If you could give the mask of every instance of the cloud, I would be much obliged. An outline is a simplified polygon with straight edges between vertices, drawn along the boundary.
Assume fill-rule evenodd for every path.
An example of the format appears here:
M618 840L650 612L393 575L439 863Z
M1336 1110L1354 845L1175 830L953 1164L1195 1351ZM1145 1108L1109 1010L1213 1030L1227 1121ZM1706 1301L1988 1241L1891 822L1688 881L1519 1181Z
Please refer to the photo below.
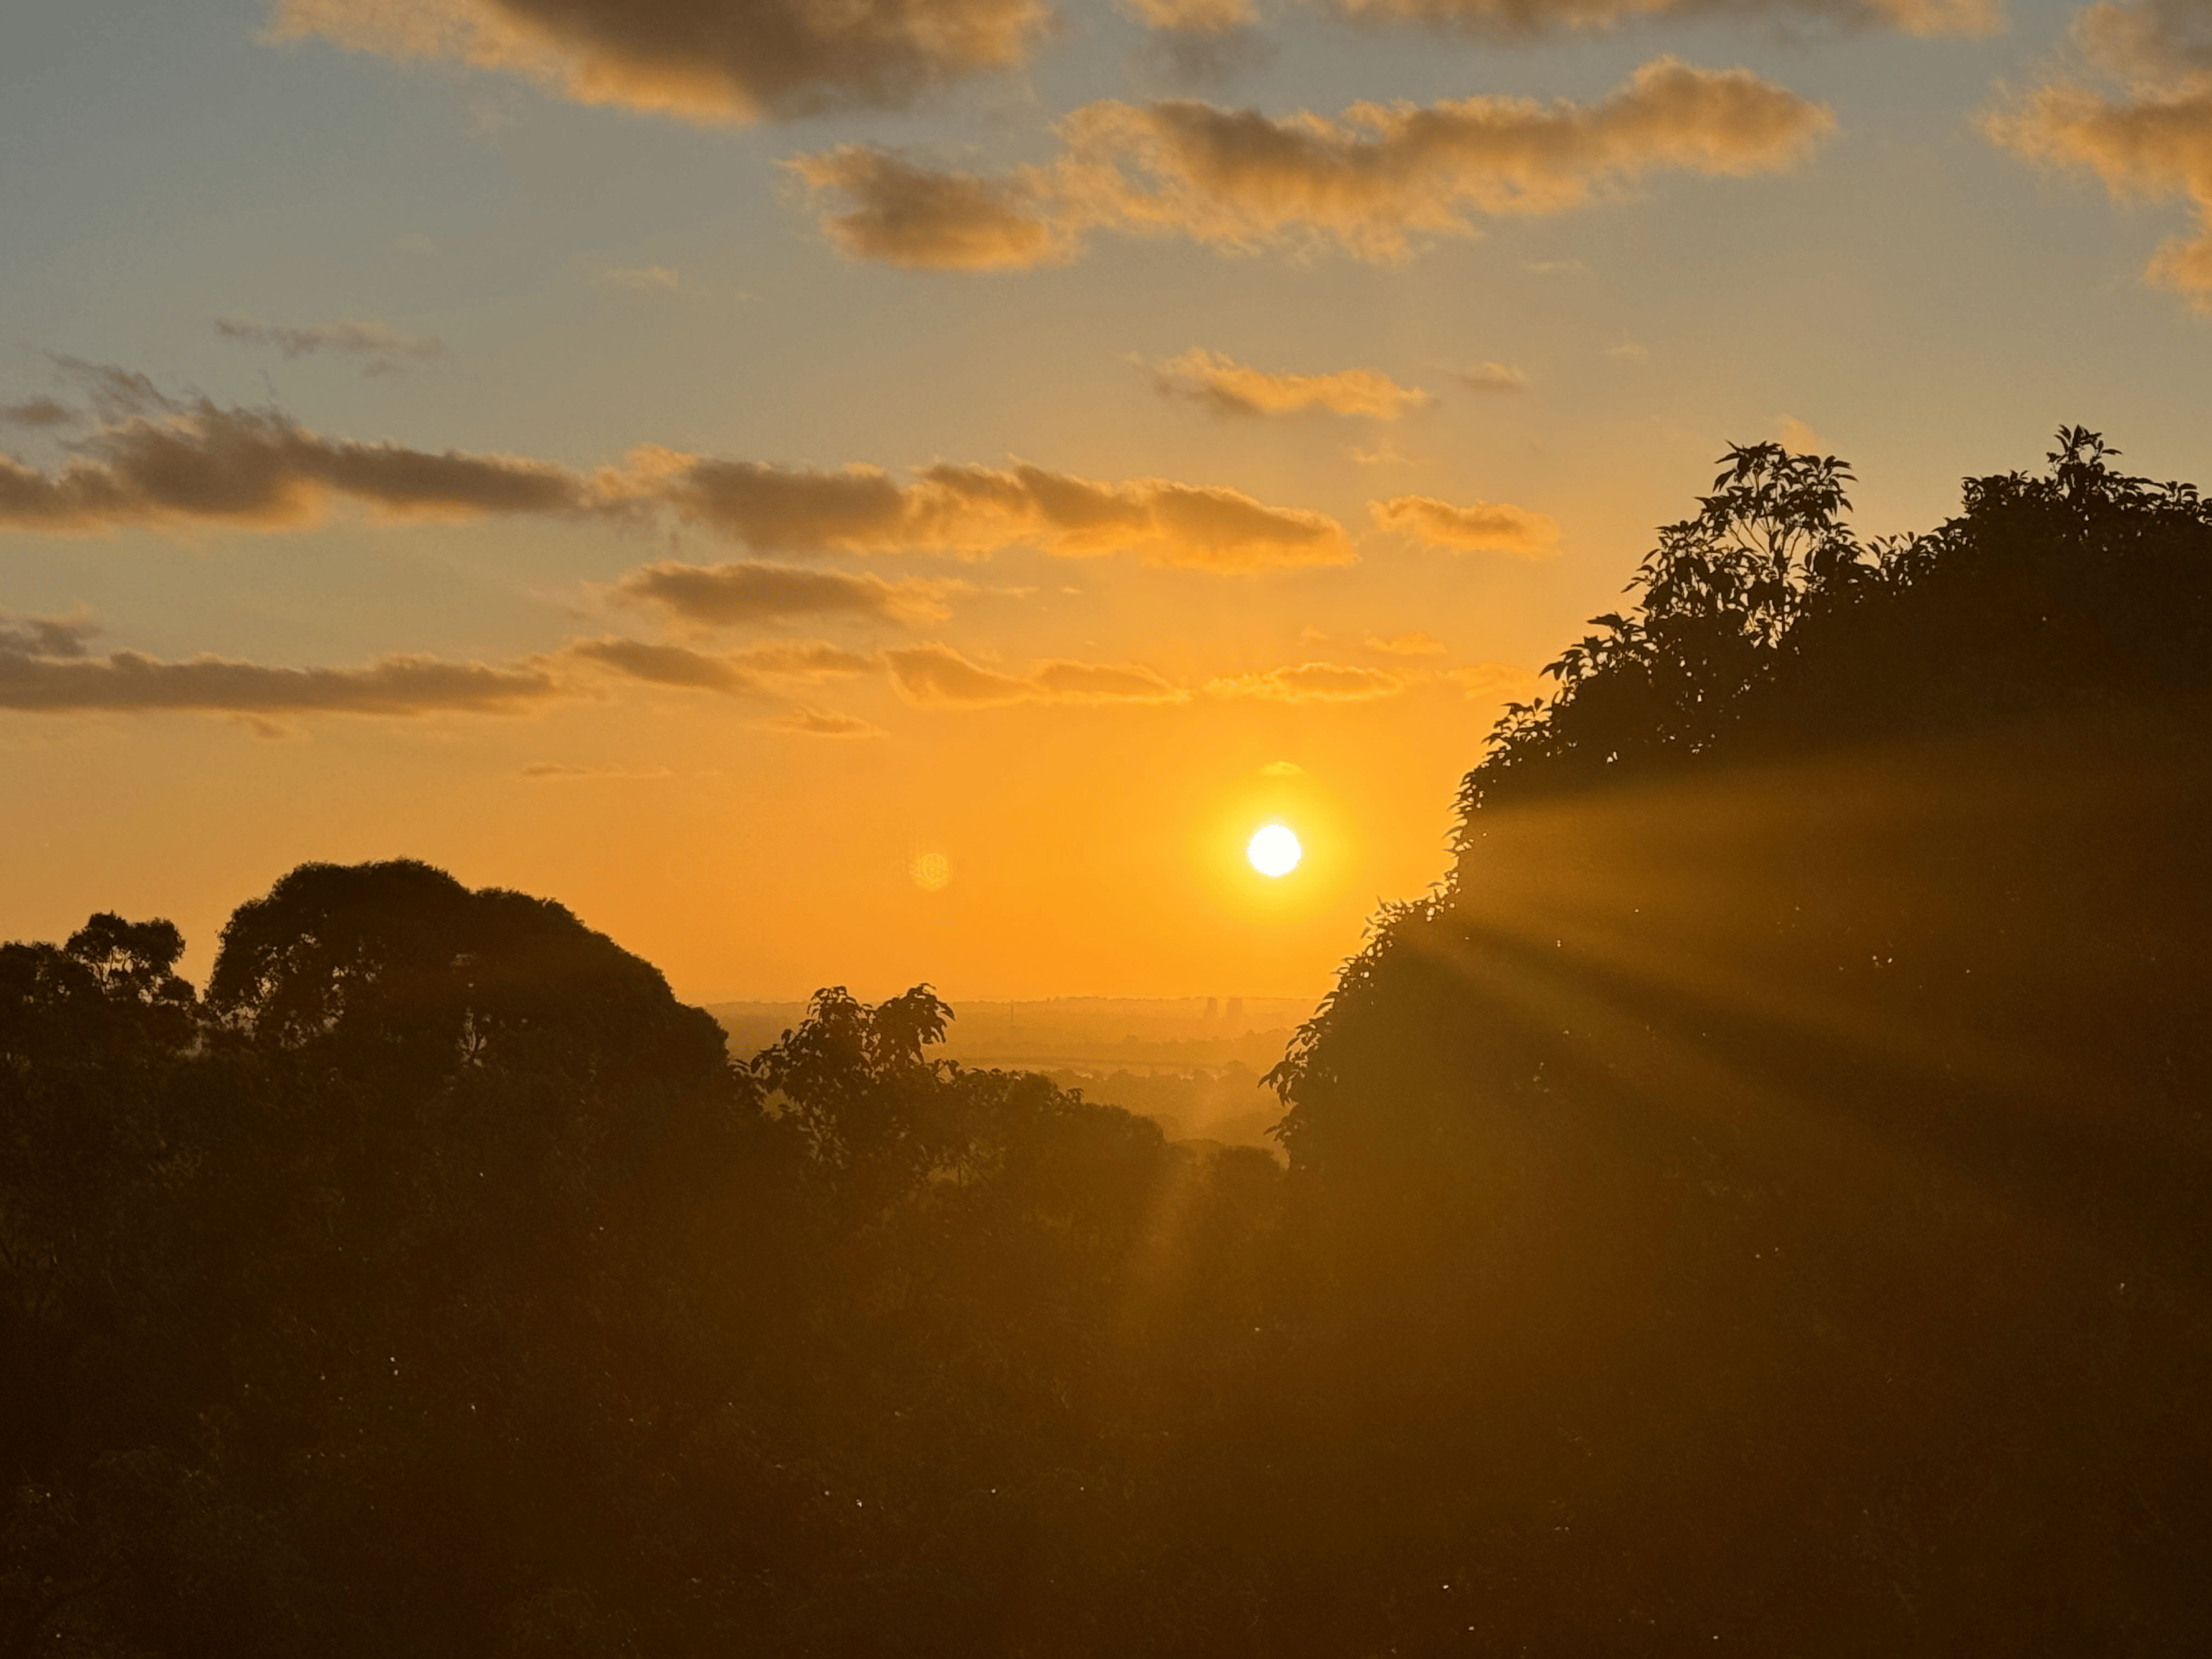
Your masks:
M2118 200L2186 198L2196 210L2196 234L2168 239L2144 267L2148 282L2180 294L2193 310L2212 315L2212 15L2182 0L2106 1L2077 13L2072 30L2076 48L2088 69L2119 88L2117 94L2099 91L2069 75L2031 90L2010 108L1985 114L1981 124L1986 137L2029 160L2055 167L2090 171Z
M1832 112L1742 69L1708 72L1665 57L1643 65L1607 99L1589 106L1489 95L1424 105L1358 103L1334 120L1304 111L1280 118L1188 100L1088 104L1056 125L1064 150L1048 164L1021 167L999 179L930 170L883 152L851 145L791 162L812 189L825 231L854 257L944 268L999 268L1066 261L1090 229L1188 237L1227 252L1335 246L1359 259L1402 261L1421 237L1474 235L1477 217L1561 213L1660 171L1738 176L1788 169L1803 161L1835 125Z
M1200 34L1224 34L1247 29L1259 21L1259 13L1252 0L1127 0L1126 9L1152 29Z
M518 775L530 780L563 781L650 781L669 778L675 775L666 767L643 767L597 766L544 762L530 763L521 769Z
M1024 544L1060 556L1087 556L1129 550L1148 563L1237 573L1351 561L1354 556L1340 525L1317 512L1267 506L1238 490L1149 478L1109 484L1016 462L1006 469L939 463L921 471L917 483L902 487L877 468L854 465L835 471L704 459L659 453L658 491L687 517L755 547L802 552L936 552L979 557Z
M684 285L680 273L669 266L654 265L641 268L603 268L592 273L588 280L592 285L619 287L642 292L663 292L677 290Z
M1270 777L1295 777L1304 775L1304 769L1296 763L1286 761L1275 761L1263 765L1259 769L1260 775Z
M114 418L69 445L71 458L56 472L40 471L0 453L0 529L83 532L125 526L218 523L263 529L294 528L320 521L334 497L357 501L376 518L453 520L517 512L575 514L615 507L593 481L555 464L509 456L419 451L396 445L325 438L271 410L225 409L205 400L174 403L126 372L103 368L92 385L93 396Z
M857 465L834 471L703 458L647 445L633 451L623 467L582 471L545 460L323 437L275 410L222 408L204 399L170 400L141 376L101 365L64 365L82 381L104 423L67 443L68 460L44 471L0 452L0 530L91 532L131 526L222 525L258 530L293 529L320 522L338 499L363 505L373 519L456 521L499 514L632 515L658 504L757 549L806 552L926 552L978 558L1020 546L1070 557L1127 551L1150 563L1237 573L1351 562L1355 556L1341 525L1319 512L1269 506L1238 490L1152 477L1105 483L1015 461L1006 468L937 463L903 487L878 468ZM931 616L936 599L961 587L830 577L811 582L762 564L739 564L688 575L683 565L659 564L629 578L630 595L699 613L791 608L879 610L905 620Z
M1204 689L1215 696L1257 698L1294 703L1339 703L1371 702L1401 695L1408 682L1399 674L1375 668L1312 661L1261 672L1209 680Z
M1790 453L1818 454L1822 453L1825 447L1817 434L1803 421L1785 413L1778 418L1777 434L1778 439Z
M1250 416L1317 409L1393 422L1405 410L1433 402L1430 392L1399 385L1377 370L1354 368L1321 374L1267 373L1237 363L1229 357L1203 349L1194 349L1155 367L1155 385L1165 395L1184 398L1219 415Z
M1460 551L1495 551L1537 559L1557 552L1560 537L1559 524L1548 515L1507 503L1475 502L1462 507L1428 496L1407 495L1369 503L1370 514L1378 528L1403 532L1425 544Z
M1414 630L1386 638L1370 635L1363 641L1368 649L1390 655L1405 656L1421 656L1442 654L1446 649L1443 643L1425 631Z
M0 422L32 428L46 428L70 424L79 418L76 412L52 397L41 395L15 404L0 406Z
M625 602L654 605L689 622L714 626L750 625L797 616L845 614L905 623L941 620L951 614L945 596L974 591L968 583L943 580L889 580L878 575L809 569L762 562L736 562L705 568L672 561L647 565L623 577L614 586L615 597Z
M798 735L836 738L864 738L887 735L884 729L860 717L837 711L827 711L796 704L781 714L760 722L764 728Z
M1526 389L1527 377L1519 368L1492 362L1486 362L1473 367L1451 371L1462 385L1473 391L1486 393L1516 393Z
M815 682L825 678L857 673L874 666L874 659L823 641L772 641L733 652L708 653L678 645L617 638L572 640L564 649L566 656L649 684L737 695L774 694L776 681Z
M895 153L845 143L828 152L794 157L787 162L817 198L842 198L849 206L819 215L819 226L836 247L852 258L915 270L1021 270L1066 263L1079 251L1077 236L1050 216L1048 199L1028 173L998 180L973 173L937 171L910 162Z
M1492 35L1534 37L1561 31L1597 32L1655 16L1689 16L1722 9L1713 0L1334 0L1340 10L1361 20L1412 21L1452 27ZM1987 35L2002 27L2003 15L1998 0L1757 0L1744 9L1779 13L1796 10L1836 16L1850 22L1886 24L1913 35Z
M86 656L85 638L100 630L84 617L58 617L0 611L0 656L9 655L56 659L81 659Z
M1189 702L1191 694L1142 665L1099 665L1063 660L1043 661L1027 675L1015 675L975 664L947 645L933 642L888 650L884 653L897 690L908 701L920 707L939 708L999 707L1027 702L1097 706L1113 703L1174 704Z
M301 327L260 324L233 318L217 319L214 325L218 336L245 345L276 348L286 360L321 353L360 359L365 374L393 373L410 362L434 359L445 354L444 343L435 337L410 335L377 320L342 321Z
M416 655L388 655L360 668L278 668L213 656L169 662L125 651L99 659L21 653L0 647L0 708L38 713L187 711L230 713L254 716L314 714L416 716L441 713L516 713L564 695L558 679L539 665L491 666Z
M744 122L766 115L791 117L836 107L901 107L958 78L1019 64L1046 28L1047 11L1036 0L278 0L270 33L279 41L317 34L345 47L404 59L444 58L524 76L567 99L708 122Z

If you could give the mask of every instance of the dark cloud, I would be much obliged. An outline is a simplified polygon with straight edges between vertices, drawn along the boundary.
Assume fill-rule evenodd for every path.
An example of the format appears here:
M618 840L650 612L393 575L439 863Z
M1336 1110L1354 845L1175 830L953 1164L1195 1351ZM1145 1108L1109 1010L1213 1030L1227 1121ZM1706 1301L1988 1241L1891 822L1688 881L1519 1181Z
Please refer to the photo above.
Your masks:
M738 562L708 567L663 561L630 573L615 584L615 596L627 602L652 604L688 621L715 626L750 625L799 616L848 615L906 623L940 620L950 614L944 596L969 590L964 582L919 580L892 581L870 573L855 574L804 568L760 562Z
M217 319L214 325L218 335L241 344L276 349L287 360L319 353L359 360L366 374L392 373L410 362L434 359L445 354L444 343L434 337L410 335L377 320L348 320L307 326L283 326L229 318Z
M524 75L578 102L617 106L708 121L746 121L765 114L792 116L840 106L899 107L951 81L1021 63L1046 27L1048 13L1038 0L277 0L272 33L278 40L319 34L345 46L404 58L441 58Z
M62 659L80 659L86 655L84 639L100 631L93 623L82 617L54 617L0 611L0 656L10 655Z
M669 457L672 467L655 487L685 515L757 547L800 552L939 552L979 557L1024 544L1067 557L1130 550L1148 562L1234 572L1350 561L1353 556L1340 526L1322 514L1267 506L1239 491L1152 478L1105 483L1017 462L1005 469L941 464L923 470L915 483L902 487L878 470L855 466L832 471Z
M334 497L354 500L380 518L455 520L513 513L574 514L620 507L624 501L603 495L596 482L556 464L509 456L419 451L398 445L324 438L273 410L220 407L203 398L184 403L168 398L139 376L102 366L78 366L106 423L69 445L70 458L57 471L42 471L0 453L0 528L55 532L95 532L128 526L221 523L263 529L289 528L321 520Z
M854 145L791 163L814 188L824 228L855 257L981 268L1061 261L1089 229L1187 237L1229 251L1333 245L1357 258L1389 263L1408 257L1421 236L1475 234L1479 217L1559 214L1656 172L1738 176L1785 170L1801 163L1836 125L1831 112L1745 70L1703 70L1665 57L1644 64L1608 97L1589 106L1491 95L1417 106L1357 103L1334 120L1304 111L1281 118L1189 100L1091 103L1057 124L1064 151L1049 164L1020 168L1000 179L935 172ZM971 262L963 257L985 201L995 215ZM896 236L876 238L867 227L897 227Z
M230 713L254 716L320 714L417 716L446 712L514 713L562 696L559 683L541 667L496 667L411 655L386 656L361 668L284 668L208 656L169 662L125 651L101 659L23 654L0 649L0 708L40 713L186 711Z

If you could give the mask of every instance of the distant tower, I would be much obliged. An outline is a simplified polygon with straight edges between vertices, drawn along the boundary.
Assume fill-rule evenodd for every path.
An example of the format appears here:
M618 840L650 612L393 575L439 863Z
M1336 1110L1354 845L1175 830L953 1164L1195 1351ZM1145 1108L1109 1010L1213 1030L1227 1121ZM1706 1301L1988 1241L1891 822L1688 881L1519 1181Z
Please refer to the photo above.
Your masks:
M1218 998L1208 996L1204 1018L1210 1024L1218 1018L1219 1009Z

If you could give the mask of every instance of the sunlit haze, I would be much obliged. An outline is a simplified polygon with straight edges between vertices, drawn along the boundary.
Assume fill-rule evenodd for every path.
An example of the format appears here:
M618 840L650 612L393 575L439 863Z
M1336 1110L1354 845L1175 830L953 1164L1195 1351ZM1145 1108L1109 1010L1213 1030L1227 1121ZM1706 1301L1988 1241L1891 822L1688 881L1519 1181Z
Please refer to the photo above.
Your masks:
M2030 464L2062 420L2096 424L2152 477L2189 476L2212 447L2203 126L2182 11L2043 3L1649 8L1438 6L977 6L973 28L727 52L680 29L633 52L609 9L492 0L212 0L92 8L40 0L12 10L1 56L0 759L16 810L0 816L0 937L59 937L95 907L174 916L203 974L228 910L301 860L420 857L477 884L552 894L699 999L799 997L831 981L878 995L926 979L957 997L1322 994L1379 901L1419 894L1443 868L1453 791L1497 716L1621 589L1657 526L1686 512L1726 443L1772 439L1849 458L1864 534L1928 526L1955 507L1958 477ZM1279 817L1306 843L1296 881L1254 882L1243 841ZM1234 158L1270 132L1317 171L1267 185ZM2165 110L2172 152L2127 148L2142 111Z

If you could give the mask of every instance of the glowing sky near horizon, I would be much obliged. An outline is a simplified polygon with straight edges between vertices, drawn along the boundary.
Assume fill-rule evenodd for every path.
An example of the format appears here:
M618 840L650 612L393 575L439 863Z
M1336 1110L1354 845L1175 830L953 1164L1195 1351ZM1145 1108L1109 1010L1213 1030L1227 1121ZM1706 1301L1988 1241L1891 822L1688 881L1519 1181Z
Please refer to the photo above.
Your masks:
M830 9L820 0L207 0L88 7L26 0L0 58L0 937L59 937L100 908L178 920L203 970L223 916L298 861L410 855L564 902L702 1000L935 985L952 996L1320 993L1378 900L1413 896L1443 871L1452 790L1502 703L1620 593L1656 524L1685 515L1725 443L1775 437L1852 460L1863 531L1926 528L1954 507L1960 476L2036 465L2059 422L2086 422L2158 478L2212 473L2212 6L1895 1L1699 9L1577 3L954 0ZM1244 854L1254 824L1280 818L1305 842L1296 882L1258 878Z

